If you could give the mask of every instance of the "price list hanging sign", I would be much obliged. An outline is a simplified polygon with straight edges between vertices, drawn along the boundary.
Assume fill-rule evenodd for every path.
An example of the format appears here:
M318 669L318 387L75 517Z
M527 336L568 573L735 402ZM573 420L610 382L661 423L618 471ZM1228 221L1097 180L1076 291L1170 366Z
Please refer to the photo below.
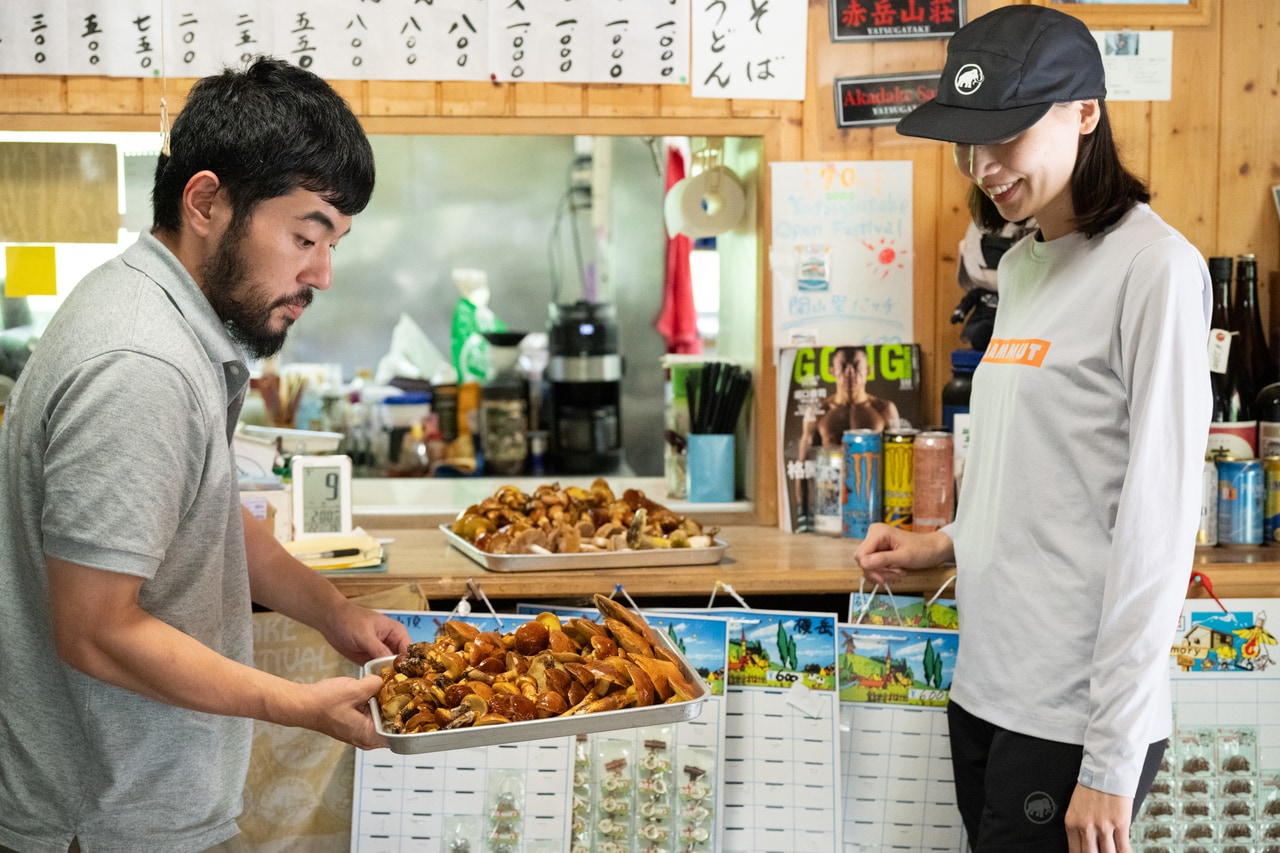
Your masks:
M914 39L949 38L966 22L966 0L829 0L831 41L868 41Z
M0 4L0 75L102 75L114 77L198 77L216 73L224 66L238 66L256 54L277 55L329 79L518 81L583 83L688 84L690 0L302 0L243 0L214 4L199 0L3 0Z

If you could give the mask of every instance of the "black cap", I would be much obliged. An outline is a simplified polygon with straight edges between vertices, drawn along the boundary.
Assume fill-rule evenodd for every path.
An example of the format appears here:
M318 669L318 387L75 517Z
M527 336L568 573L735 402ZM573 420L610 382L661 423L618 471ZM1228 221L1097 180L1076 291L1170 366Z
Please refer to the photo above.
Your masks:
M1232 257L1218 256L1208 258L1208 265L1211 279L1216 280L1225 280L1230 281L1232 277L1233 265L1233 261Z
M1013 138L1039 121L1054 104L1105 97L1105 75L1097 43L1081 20L1056 10L1036 5L1004 6L978 18L958 30L948 44L947 58L935 98L920 105L896 125L900 134L960 143L991 144Z

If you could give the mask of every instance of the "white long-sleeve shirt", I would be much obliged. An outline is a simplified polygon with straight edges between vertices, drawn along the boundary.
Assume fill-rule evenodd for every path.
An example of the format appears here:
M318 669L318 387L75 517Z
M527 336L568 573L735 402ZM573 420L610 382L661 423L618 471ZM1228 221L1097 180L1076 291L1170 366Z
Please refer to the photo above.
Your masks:
M1085 745L1079 782L1105 792L1132 797L1149 744L1168 735L1172 726L1167 657L1192 564L1211 402L1206 349L1211 284L1200 253L1145 205L1138 205L1108 232L1088 240L1077 232L1046 243L1029 236L1007 252L999 267L1000 303L990 344L974 376L971 409L973 435L956 522L947 529L955 544L961 640L951 697L968 711L1003 728L1048 740Z

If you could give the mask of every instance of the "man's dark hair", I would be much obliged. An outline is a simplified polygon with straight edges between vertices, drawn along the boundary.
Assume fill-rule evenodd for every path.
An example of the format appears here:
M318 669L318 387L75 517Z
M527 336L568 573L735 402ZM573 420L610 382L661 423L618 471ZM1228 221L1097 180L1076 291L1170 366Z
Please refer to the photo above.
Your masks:
M345 215L354 216L366 207L375 183L374 157L366 135L346 101L323 78L279 59L258 56L245 70L224 69L221 73L200 79L190 90L186 104L173 124L170 136L170 154L159 156L152 197L155 229L177 233L181 223L181 198L189 178L205 169L214 173L228 193L235 226L243 222L259 203L301 189L313 191Z
M1146 185L1123 165L1111 127L1105 101L1099 98L1100 118L1093 132L1082 137L1071 181L1071 190L1075 214L1075 228L1090 238L1107 230L1136 204L1150 202L1150 194ZM982 230L995 233L1005 226L1006 221L986 194L975 184L969 188L969 209L974 221Z
M842 354L848 360L852 360L855 355L859 353L863 354L864 358L869 358L866 346L861 345L855 346L847 346L837 347L832 357L834 359L834 354Z

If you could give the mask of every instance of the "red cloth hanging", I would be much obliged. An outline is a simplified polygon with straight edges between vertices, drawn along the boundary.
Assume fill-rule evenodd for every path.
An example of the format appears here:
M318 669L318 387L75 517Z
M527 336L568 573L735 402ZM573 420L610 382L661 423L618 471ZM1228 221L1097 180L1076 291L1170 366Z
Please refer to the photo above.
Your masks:
M690 265L691 239L686 235L677 233L673 235L668 233L662 307L654 326L666 339L668 353L689 354L701 354L702 346L697 327L697 317L693 294ZM676 147L669 147L666 171L666 191L669 192L674 185L686 176L682 153Z

